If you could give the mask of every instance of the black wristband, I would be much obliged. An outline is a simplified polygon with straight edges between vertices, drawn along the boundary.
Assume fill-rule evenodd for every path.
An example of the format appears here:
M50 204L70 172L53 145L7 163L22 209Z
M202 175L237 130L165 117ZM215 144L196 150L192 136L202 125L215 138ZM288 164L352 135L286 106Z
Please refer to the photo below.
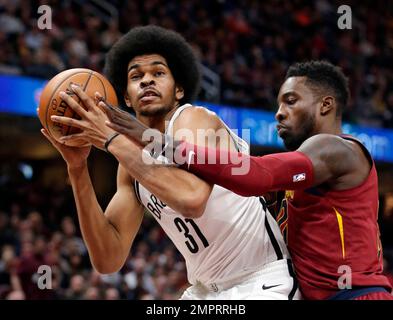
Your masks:
M114 139L119 135L121 134L119 133L115 132L117 133L112 134L106 141L104 145L104 148L107 153L109 153L108 146L109 148L109 145L113 140Z

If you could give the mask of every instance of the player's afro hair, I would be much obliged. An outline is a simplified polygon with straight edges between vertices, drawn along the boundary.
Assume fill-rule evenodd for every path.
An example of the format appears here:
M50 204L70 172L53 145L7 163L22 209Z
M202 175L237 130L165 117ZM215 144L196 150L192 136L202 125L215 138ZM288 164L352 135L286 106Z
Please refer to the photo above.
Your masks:
M184 91L184 96L180 102L182 104L192 102L196 97L199 91L200 73L197 59L191 47L179 33L157 26L151 25L134 28L120 38L113 46L107 54L105 66L105 73L109 80L114 86L122 102L127 85L127 67L130 61L136 56L148 54L159 54L165 58L172 73L176 83L182 87Z
M289 67L286 75L286 79L290 77L305 77L307 78L306 82L310 87L318 92L318 94L331 94L336 98L337 104L337 115L341 115L342 111L346 106L350 95L348 85L348 80L345 76L340 68L326 61L309 61L307 62L296 63Z

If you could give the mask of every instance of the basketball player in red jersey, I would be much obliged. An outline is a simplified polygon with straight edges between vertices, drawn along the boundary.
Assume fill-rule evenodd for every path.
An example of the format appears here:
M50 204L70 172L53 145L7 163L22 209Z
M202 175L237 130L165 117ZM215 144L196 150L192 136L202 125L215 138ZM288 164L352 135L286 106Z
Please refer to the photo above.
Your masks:
M278 132L289 152L257 157L194 146L184 142L176 142L171 146L188 161L182 167L196 174L209 182L217 184L244 196L258 196L270 191L287 190L278 218L281 229L286 236L288 247L294 262L303 296L307 299L393 299L390 282L383 274L382 250L377 220L378 208L378 180L374 162L365 147L353 137L341 134L341 115L349 96L346 78L338 68L326 62L313 61L291 65L278 96L279 109L276 114ZM124 120L125 115L115 115L116 110L106 107L111 122L109 126L135 141L141 142L141 126L133 119ZM250 170L244 175L234 175L231 170L240 166L249 162ZM205 160L216 158L215 163L210 164Z

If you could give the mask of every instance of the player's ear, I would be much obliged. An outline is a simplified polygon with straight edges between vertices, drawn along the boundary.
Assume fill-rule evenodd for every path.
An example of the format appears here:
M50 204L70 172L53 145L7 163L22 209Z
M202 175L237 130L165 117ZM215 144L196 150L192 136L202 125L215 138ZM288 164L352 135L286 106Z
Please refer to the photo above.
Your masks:
M125 102L127 106L131 108L132 107L131 102L131 101L127 92L125 92L124 97Z
M177 101L181 101L179 100L183 99L184 95L184 90L181 86L177 85L176 84L176 89L175 96Z
M324 116L330 113L335 107L336 101L335 103L335 98L331 96L326 96L322 98L320 110L320 114L323 116Z

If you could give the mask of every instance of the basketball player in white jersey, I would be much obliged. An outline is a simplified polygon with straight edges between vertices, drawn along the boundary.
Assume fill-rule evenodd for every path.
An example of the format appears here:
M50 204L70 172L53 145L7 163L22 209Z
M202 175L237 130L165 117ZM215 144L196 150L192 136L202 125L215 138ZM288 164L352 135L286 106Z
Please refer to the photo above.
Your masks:
M81 128L82 133L63 138L63 144L55 142L43 129L45 135L61 153L66 162L77 206L78 215L83 237L87 245L92 264L101 273L114 273L122 267L141 224L145 210L152 214L185 258L190 286L183 294L182 299L296 299L300 298L289 255L278 227L265 206L263 199L256 197L248 198L237 195L221 187L211 185L189 173L174 167L164 166L152 166L142 161L142 148L123 135L115 134L105 123L107 119L106 114L77 86L72 88L81 100L80 104L65 94L61 97L80 115L81 120L54 116L53 121ZM179 34L154 26L133 28L115 44L109 53L106 66L109 79L124 96L127 106L134 109L137 118L147 126L175 135L178 130L188 129L197 137L197 130L206 129L210 134L225 129L227 144L231 150L248 152L248 145L229 130L223 122L213 113L204 108L187 104L197 92L199 76L197 62L190 47ZM75 148L66 146L68 141L79 141L110 151L119 161L117 180L117 191L104 213L98 204L89 175L86 161L91 147ZM207 146L216 147L217 141L206 136Z

